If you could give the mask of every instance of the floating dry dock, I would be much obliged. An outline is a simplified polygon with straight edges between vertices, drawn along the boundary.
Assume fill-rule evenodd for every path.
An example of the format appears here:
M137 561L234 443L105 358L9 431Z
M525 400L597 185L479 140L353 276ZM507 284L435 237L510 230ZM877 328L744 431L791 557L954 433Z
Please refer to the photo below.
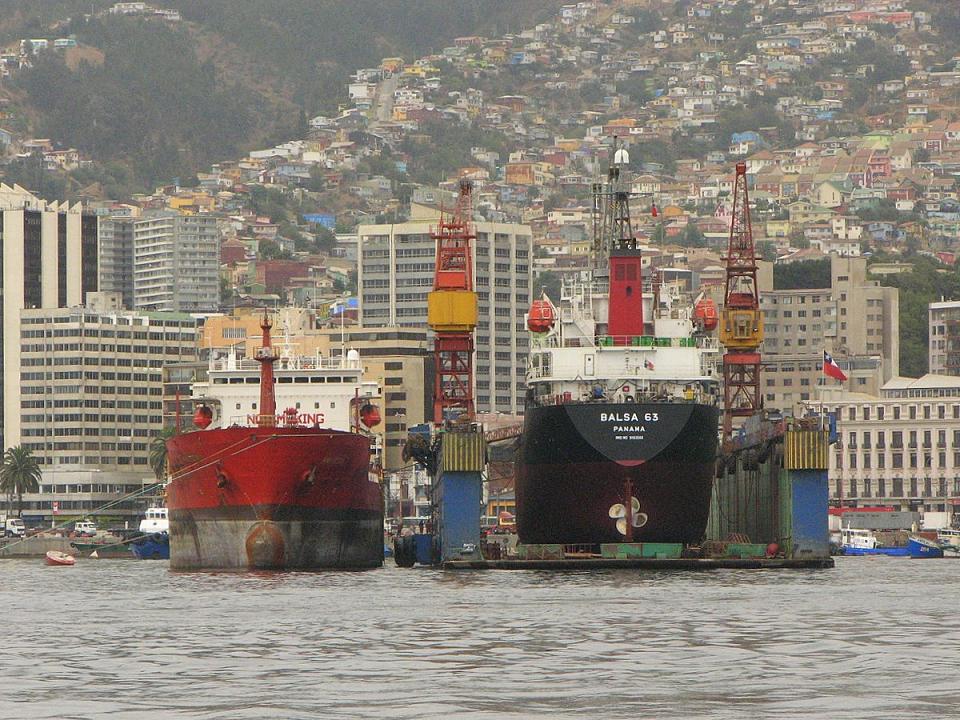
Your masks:
M452 569L523 569L546 570L620 569L654 570L771 569L817 569L835 566L829 554L827 463L830 437L819 418L785 421L751 419L733 442L726 444L718 462L707 528L703 542L696 546L668 543L614 543L591 545L521 545L508 557L500 546L480 540L478 509L485 451L476 427L435 438L428 458L434 471L434 501L437 508L432 558L442 567ZM408 553L407 565L430 562Z

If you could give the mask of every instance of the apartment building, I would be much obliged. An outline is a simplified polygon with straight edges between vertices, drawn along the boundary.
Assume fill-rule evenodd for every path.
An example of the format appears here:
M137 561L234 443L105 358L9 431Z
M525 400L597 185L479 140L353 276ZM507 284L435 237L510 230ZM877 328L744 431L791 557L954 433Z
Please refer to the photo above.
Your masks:
M878 395L873 397L836 391L827 391L822 402L805 403L807 409L835 413L839 440L831 449L829 471L831 500L834 505L854 506L889 505L912 511L951 511L960 501L960 378L929 374L918 379L897 377L885 383Z
M99 273L99 289L104 292L118 293L121 297L122 308L134 309L134 217L124 217L104 216L100 218L99 233L100 252Z
M822 372L822 351L829 352L848 376L847 388L854 392L878 395L884 383L897 376L899 371L899 297L897 288L882 287L867 278L865 258L831 256L831 278L829 288L774 289L772 263L762 262L758 276L764 320L763 366L762 373L764 400L766 408L794 412L799 403L818 399L818 388L829 387L837 382L825 378Z
M0 269L0 353L3 381L0 387L3 445L5 449L17 444L20 438L20 421L21 313L25 308L55 308L81 305L87 293L98 290L98 224L96 216L85 212L80 204L47 203L19 187L0 184Z
M531 303L532 267L532 232L528 225L508 223L475 222L476 239L473 246L474 286L478 296L479 317L475 335L475 404L478 412L522 413L525 388L524 380L528 353L528 340L523 318ZM360 225L358 229L358 277L360 297L360 323L366 328L397 327L425 329L427 324L427 294L432 288L436 247L430 233L439 221L439 214L396 224Z
M932 302L928 307L929 329L929 339L928 366L930 373L955 376L960 375L960 301Z
M219 311L219 272L220 234L217 218L209 215L187 215L166 211L136 220L133 227L133 252L134 310L207 313Z

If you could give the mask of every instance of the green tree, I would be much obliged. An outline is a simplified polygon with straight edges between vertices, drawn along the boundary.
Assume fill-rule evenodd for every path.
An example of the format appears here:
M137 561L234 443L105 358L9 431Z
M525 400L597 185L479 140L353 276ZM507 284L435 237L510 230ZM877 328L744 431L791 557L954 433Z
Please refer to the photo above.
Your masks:
M818 289L831 287L831 267L829 257L821 260L813 260L774 265L774 288L778 290L799 289Z
M688 223L681 235L681 240L680 244L685 247L705 247L706 241L704 234L700 231L695 223Z
M0 467L0 491L8 494L8 506L14 495L17 497L18 515L22 517L23 501L23 493L38 493L41 479L41 471L36 459L29 450L21 446L16 446L8 449L3 455Z
M651 244L659 246L664 244L666 237L666 232L663 223L661 222L657 224L652 233L650 239Z
M149 448L148 462L158 481L163 481L167 473L167 461L168 457L167 448L167 441L176 434L176 428L164 428L152 439Z
M258 244L258 254L260 259L265 260L270 260L279 259L284 260L292 257L289 251L282 249L278 243L269 239L263 239Z

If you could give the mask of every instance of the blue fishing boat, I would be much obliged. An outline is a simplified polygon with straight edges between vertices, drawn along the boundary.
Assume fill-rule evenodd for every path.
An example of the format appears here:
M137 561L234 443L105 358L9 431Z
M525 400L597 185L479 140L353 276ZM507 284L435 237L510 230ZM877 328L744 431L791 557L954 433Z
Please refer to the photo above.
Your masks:
M912 558L941 558L945 555L943 549L937 544L925 538L917 536L910 536L907 546L909 553Z
M872 532L865 529L841 528L841 555L848 556L881 555L910 557L910 549L906 546L881 546Z

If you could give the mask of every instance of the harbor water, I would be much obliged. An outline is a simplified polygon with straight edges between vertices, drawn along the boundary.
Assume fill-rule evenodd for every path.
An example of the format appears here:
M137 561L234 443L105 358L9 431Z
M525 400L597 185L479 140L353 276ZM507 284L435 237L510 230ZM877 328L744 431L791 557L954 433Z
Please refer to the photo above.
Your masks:
M399 570L390 562L381 570L351 573L171 574L166 561L81 560L72 568L46 568L40 559L0 561L0 596L4 634L0 707L3 717L34 718L528 718L859 718L960 717L960 612L960 561L838 557L836 569L819 571L581 572Z

